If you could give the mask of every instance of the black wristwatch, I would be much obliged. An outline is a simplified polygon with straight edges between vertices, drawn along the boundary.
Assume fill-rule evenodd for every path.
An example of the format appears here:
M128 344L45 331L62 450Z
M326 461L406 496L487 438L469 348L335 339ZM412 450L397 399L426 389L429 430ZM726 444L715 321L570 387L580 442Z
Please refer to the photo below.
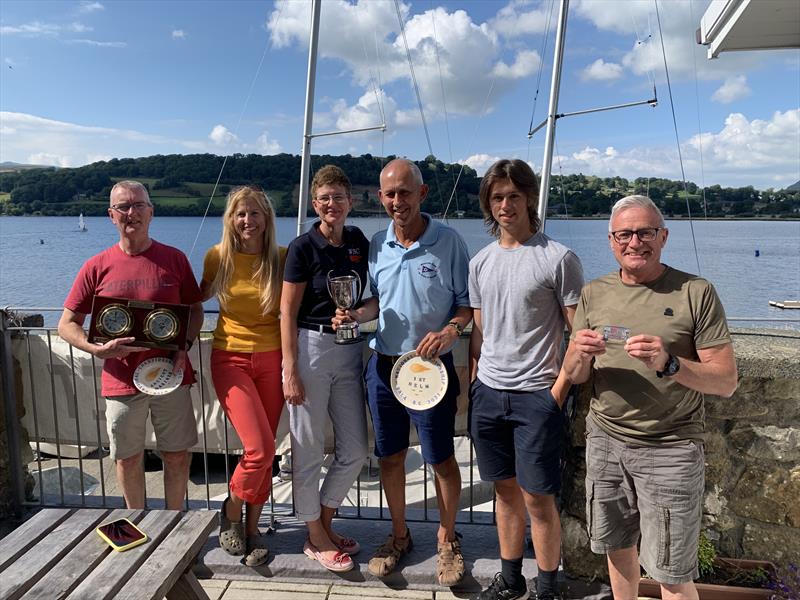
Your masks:
M656 371L657 378L669 377L673 376L679 372L680 368L680 363L679 358L675 356L670 354L662 370L660 371Z

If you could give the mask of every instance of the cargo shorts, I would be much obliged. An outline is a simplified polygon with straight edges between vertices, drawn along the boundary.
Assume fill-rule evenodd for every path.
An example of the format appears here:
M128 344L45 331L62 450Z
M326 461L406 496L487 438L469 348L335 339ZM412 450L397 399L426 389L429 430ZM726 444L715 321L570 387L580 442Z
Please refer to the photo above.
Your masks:
M181 385L175 390L163 396L157 396L140 393L126 396L106 397L106 417L110 448L110 458L115 460L129 458L144 450L147 430L147 417L150 416L156 440L156 447L159 451L170 452L184 451L194 446L197 442L197 424L194 413L189 385Z
M672 445L646 446L631 445L611 437L599 428L589 416L586 421L587 431L586 461L587 465L586 488L587 526L593 552L601 554L636 546L641 536L639 555L640 563L650 577L663 584L678 584L690 582L698 577L697 559L704 487L704 451L701 443L691 440Z

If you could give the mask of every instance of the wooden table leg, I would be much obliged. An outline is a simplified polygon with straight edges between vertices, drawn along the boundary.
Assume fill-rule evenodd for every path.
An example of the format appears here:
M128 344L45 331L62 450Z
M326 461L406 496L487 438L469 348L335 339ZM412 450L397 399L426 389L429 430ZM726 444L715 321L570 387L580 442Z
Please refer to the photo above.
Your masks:
M211 600L200 584L194 573L190 569L185 572L176 582L172 589L166 595L167 600Z

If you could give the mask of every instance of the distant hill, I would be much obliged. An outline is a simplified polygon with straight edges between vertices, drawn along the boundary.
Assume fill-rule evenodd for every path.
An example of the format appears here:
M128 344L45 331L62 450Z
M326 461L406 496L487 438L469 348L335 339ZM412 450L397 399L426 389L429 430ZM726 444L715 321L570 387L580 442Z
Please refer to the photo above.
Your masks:
M10 161L0 162L0 172L12 172L35 169L51 169L55 170L57 167L46 165L36 165L16 163Z
M785 191L791 192L800 191L800 181L799 181L794 184L785 188Z
M157 155L148 157L113 159L77 168L49 168L15 165L13 170L0 171L0 215L106 215L111 187L121 179L135 179L147 186L159 216L189 216L206 214L219 215L223 212L226 194L235 186L248 183L260 185L268 193L278 216L296 216L298 207L300 156L283 153L271 156L234 154L227 158L210 154L180 155ZM620 177L602 177L580 174L558 175L552 179L548 212L551 216L606 217L615 201L629 194L648 194L667 217L706 216L716 218L800 218L800 181L796 191L774 191L765 194L751 187L729 188L713 185L703 189L692 182L642 177L631 180ZM431 156L416 162L430 190L421 208L431 214L446 214L477 218L482 215L478 195L481 179L473 169L459 164L446 164ZM367 154L360 156L313 155L312 172L326 164L335 164L345 171L353 184L354 216L383 214L377 187L381 168L395 156L380 157Z

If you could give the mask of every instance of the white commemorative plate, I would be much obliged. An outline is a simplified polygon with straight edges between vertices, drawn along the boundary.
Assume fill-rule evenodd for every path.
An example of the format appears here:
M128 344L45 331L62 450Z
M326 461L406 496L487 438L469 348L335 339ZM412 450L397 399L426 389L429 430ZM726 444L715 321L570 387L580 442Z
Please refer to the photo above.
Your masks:
M181 369L176 373L172 374L173 362L171 359L164 357L154 357L144 361L138 365L134 372L133 379L134 384L137 389L142 392L151 395L165 395L175 390L181 385L183 378L183 370Z
M426 410L438 404L443 398L447 389L448 381L448 375L443 363L439 358L425 359L417 355L414 350L401 356L394 365L391 374L391 387L396 398L406 407L417 410Z

